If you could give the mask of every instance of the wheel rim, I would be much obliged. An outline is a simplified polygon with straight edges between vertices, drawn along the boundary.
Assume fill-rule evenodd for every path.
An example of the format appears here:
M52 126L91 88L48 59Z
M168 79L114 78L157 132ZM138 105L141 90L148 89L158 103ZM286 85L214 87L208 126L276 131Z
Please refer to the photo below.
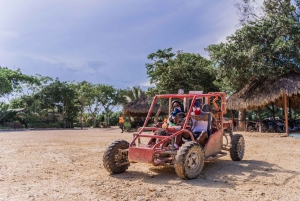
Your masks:
M242 158L244 154L244 142L243 138L240 138L237 146L237 150L239 158Z
M122 152L121 150L117 150L115 154L114 160L115 158L115 163L117 166L122 164L123 163L128 162L127 155L123 153Z
M188 165L189 170L193 172L197 171L200 166L200 156L196 153L194 152L189 155L187 163Z

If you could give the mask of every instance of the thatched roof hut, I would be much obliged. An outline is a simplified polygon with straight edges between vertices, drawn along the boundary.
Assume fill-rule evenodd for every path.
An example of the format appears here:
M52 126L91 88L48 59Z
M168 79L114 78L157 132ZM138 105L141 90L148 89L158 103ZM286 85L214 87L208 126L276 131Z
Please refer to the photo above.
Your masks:
M148 97L146 96L142 96L142 97L134 101L127 104L128 105L123 106L123 112L124 116L141 117L146 117L150 108L152 100ZM166 106L162 106L162 109L160 113L162 115L167 115L168 113L168 109ZM155 104L153 110L153 114L151 115L155 115L158 110L160 106L159 104Z
M300 74L295 72L290 72L280 77L273 79L266 77L258 79L254 78L243 88L234 94L230 96L227 100L227 108L232 110L236 110L245 109L252 110L264 107L273 104L279 107L284 107L284 98L286 93L288 99L287 103L289 107L294 108L300 108Z

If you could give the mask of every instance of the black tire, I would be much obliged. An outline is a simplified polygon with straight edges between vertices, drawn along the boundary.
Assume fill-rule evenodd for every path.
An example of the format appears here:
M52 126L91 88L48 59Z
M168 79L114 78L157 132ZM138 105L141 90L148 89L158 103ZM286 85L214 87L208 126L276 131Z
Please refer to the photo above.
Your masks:
M283 128L279 126L277 126L275 130L276 130L277 133L283 133ZM285 126L284 125L284 127L285 127Z
M247 125L247 132L249 132L253 131L253 127L251 125Z
M261 129L261 130L263 133L267 132L268 129L267 128L265 124L262 124Z
M186 143L182 145L178 151L176 156L175 159L175 170L178 176L183 179L191 179L195 178L199 176L204 166L204 158L205 160L204 152L202 147L199 143L195 142L186 142Z
M245 142L243 136L239 134L234 134L236 135L233 135L231 142L230 152L230 156L233 161L241 161L244 155L245 147Z
M120 149L124 150L129 148L129 144L127 141L123 140L116 140L109 145L104 152L103 159L103 164L105 169L111 174L117 174L125 172L128 168L130 164L120 165L122 166L118 165L123 163L123 164L128 162L128 151L125 155L125 153L121 154L122 157L117 157Z

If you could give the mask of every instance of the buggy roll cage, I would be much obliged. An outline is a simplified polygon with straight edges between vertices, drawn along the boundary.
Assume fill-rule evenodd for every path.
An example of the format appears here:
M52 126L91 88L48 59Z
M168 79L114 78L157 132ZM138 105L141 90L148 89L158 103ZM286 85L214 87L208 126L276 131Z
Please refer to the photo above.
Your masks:
M210 104L210 98L213 97L212 103L214 106L213 113L218 114L220 124L220 129L223 129L223 114L226 114L227 110L226 109L226 93L224 92L210 92L207 94L198 93L194 94L170 94L156 95L153 99L149 110L143 126L140 130L136 133L134 138L130 145L131 146L133 145L136 139L140 137L153 138L154 136L150 134L142 134L143 131L154 131L160 129L156 127L147 127L147 125L151 116L154 107L157 101L157 99L164 98L169 98L169 103L170 103L172 98L181 99L182 101L185 97L186 98L192 99L190 106L187 112L187 114L185 118L185 121L181 129L174 133L170 136L157 136L156 134L155 138L162 139L161 143L159 143L154 147L156 147L164 142L162 141L168 140L165 138L171 138L180 134L183 132L186 132L190 134L192 140L194 140L194 138L191 132L187 128L188 122L191 116L191 113L193 109L192 105L194 105L196 101L197 98L205 98L205 102L206 104ZM216 102L220 98L221 101L220 108ZM169 106L169 111L170 109L170 105Z

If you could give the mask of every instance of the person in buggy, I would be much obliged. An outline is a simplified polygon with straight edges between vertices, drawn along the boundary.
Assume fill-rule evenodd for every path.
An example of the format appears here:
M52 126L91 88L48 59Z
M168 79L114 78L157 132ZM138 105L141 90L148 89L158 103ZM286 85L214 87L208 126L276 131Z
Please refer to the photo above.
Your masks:
M175 123L174 119L176 118L177 114L184 111L183 106L180 101L176 100L172 102L172 107L173 111L171 113L169 118L169 122L174 124Z
M190 129L194 136L197 142L203 146L205 145L208 140L208 132L207 132L209 125L208 117L207 112L211 112L210 106L206 104L205 103L202 107L201 101L199 98L195 103L193 108L193 112L191 114L191 125ZM178 120L178 119L175 120L176 116L184 111L183 106L180 102L176 100L172 102L172 106L173 110L170 115L169 120L170 124L172 125L176 124L177 125L181 125L185 120L185 115L183 115L184 117ZM183 137L184 140L191 140L191 139L188 133L183 133L182 137Z

